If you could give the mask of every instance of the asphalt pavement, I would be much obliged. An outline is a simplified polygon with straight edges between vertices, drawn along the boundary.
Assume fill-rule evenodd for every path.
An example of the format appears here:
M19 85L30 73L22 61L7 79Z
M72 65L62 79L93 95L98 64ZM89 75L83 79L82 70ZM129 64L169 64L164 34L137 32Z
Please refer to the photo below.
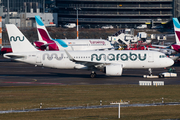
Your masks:
M17 62L5 59L1 56L0 59L0 86L19 86L40 85L83 85L114 84L139 84L139 81L164 81L165 86L166 85L171 85L180 84L180 64L176 63L173 67L177 70L178 77L174 78L143 78L143 75L148 75L148 69L123 69L123 73L122 76L117 77L113 77L107 76L103 73L99 71L95 73L97 73L97 74L96 78L90 78L90 75L91 71L81 70L75 70L59 69L55 69L40 67L36 67L33 65L28 64L20 62ZM159 73L166 72L168 68L167 69L161 68L163 69L153 69L153 75L158 75Z

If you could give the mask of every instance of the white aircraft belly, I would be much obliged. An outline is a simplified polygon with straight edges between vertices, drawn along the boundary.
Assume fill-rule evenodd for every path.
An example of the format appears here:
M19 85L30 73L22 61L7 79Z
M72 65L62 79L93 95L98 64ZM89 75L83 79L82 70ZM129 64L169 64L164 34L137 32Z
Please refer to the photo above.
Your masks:
M53 60L52 59L50 63L49 60L42 61L43 66L48 67L56 68L67 69L73 69L75 65L76 64L68 60L59 60L61 61L54 59Z

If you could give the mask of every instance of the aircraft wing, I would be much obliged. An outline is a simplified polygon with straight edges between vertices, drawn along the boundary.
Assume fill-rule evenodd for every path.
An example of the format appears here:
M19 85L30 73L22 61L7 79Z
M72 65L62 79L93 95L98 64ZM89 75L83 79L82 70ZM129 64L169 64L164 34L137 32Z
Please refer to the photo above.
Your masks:
M65 50L66 53L70 60L79 64L84 65L88 67L89 66L100 67L104 67L104 66L112 64L112 63L109 62L101 62L95 61L97 62L89 61L76 60ZM113 63L114 64L120 64L118 63Z
M152 45L150 46L157 47L164 48L168 48L169 46L157 45Z
M179 54L169 56L169 58L173 59L174 61L178 59L179 59L180 55L180 53L177 53Z

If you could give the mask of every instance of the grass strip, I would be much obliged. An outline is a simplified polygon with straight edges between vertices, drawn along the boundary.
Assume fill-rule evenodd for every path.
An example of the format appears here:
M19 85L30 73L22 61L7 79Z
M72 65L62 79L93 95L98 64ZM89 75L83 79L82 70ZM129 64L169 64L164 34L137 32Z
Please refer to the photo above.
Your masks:
M76 120L74 119L81 120L87 120L91 119L100 120L106 119L115 120L118 118L118 109L116 108L104 108L102 109L94 109L66 110L62 110L44 111L38 112L18 113L14 113L4 114L0 114L0 120L6 120L4 119L11 120L9 119L18 120L65 120L69 119ZM155 120L166 119L176 119L180 118L180 113L179 111L180 107L179 105L177 106L166 106L146 107L131 107L121 108L121 119L126 120Z
M80 106L95 105L99 105L101 99L103 105L109 105L113 100L113 102L122 100L125 101L130 101L130 105L132 103L154 103L161 102L163 97L165 102L180 102L180 86L178 85L171 85L155 87L156 86L149 86L127 85L69 85L63 86L34 86L12 87L0 87L0 110L18 110L35 108L39 108L41 102L43 104L43 108L54 107Z

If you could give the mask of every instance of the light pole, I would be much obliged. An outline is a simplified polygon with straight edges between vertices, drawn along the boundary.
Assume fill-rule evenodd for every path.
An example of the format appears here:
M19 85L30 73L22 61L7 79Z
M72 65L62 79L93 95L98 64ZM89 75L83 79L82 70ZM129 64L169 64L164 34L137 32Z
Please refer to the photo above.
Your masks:
M79 26L78 28L78 10L81 10L81 8L75 7L77 8L73 8L77 11L77 39L79 39L79 35L78 30Z
M45 0L43 0L43 13L45 13Z
M7 0L7 22L9 25L9 0Z
M120 105L123 104L128 104L128 102L123 102L122 99L119 103L115 102L113 104L113 102L109 104L119 105L118 106L118 117L120 120Z

